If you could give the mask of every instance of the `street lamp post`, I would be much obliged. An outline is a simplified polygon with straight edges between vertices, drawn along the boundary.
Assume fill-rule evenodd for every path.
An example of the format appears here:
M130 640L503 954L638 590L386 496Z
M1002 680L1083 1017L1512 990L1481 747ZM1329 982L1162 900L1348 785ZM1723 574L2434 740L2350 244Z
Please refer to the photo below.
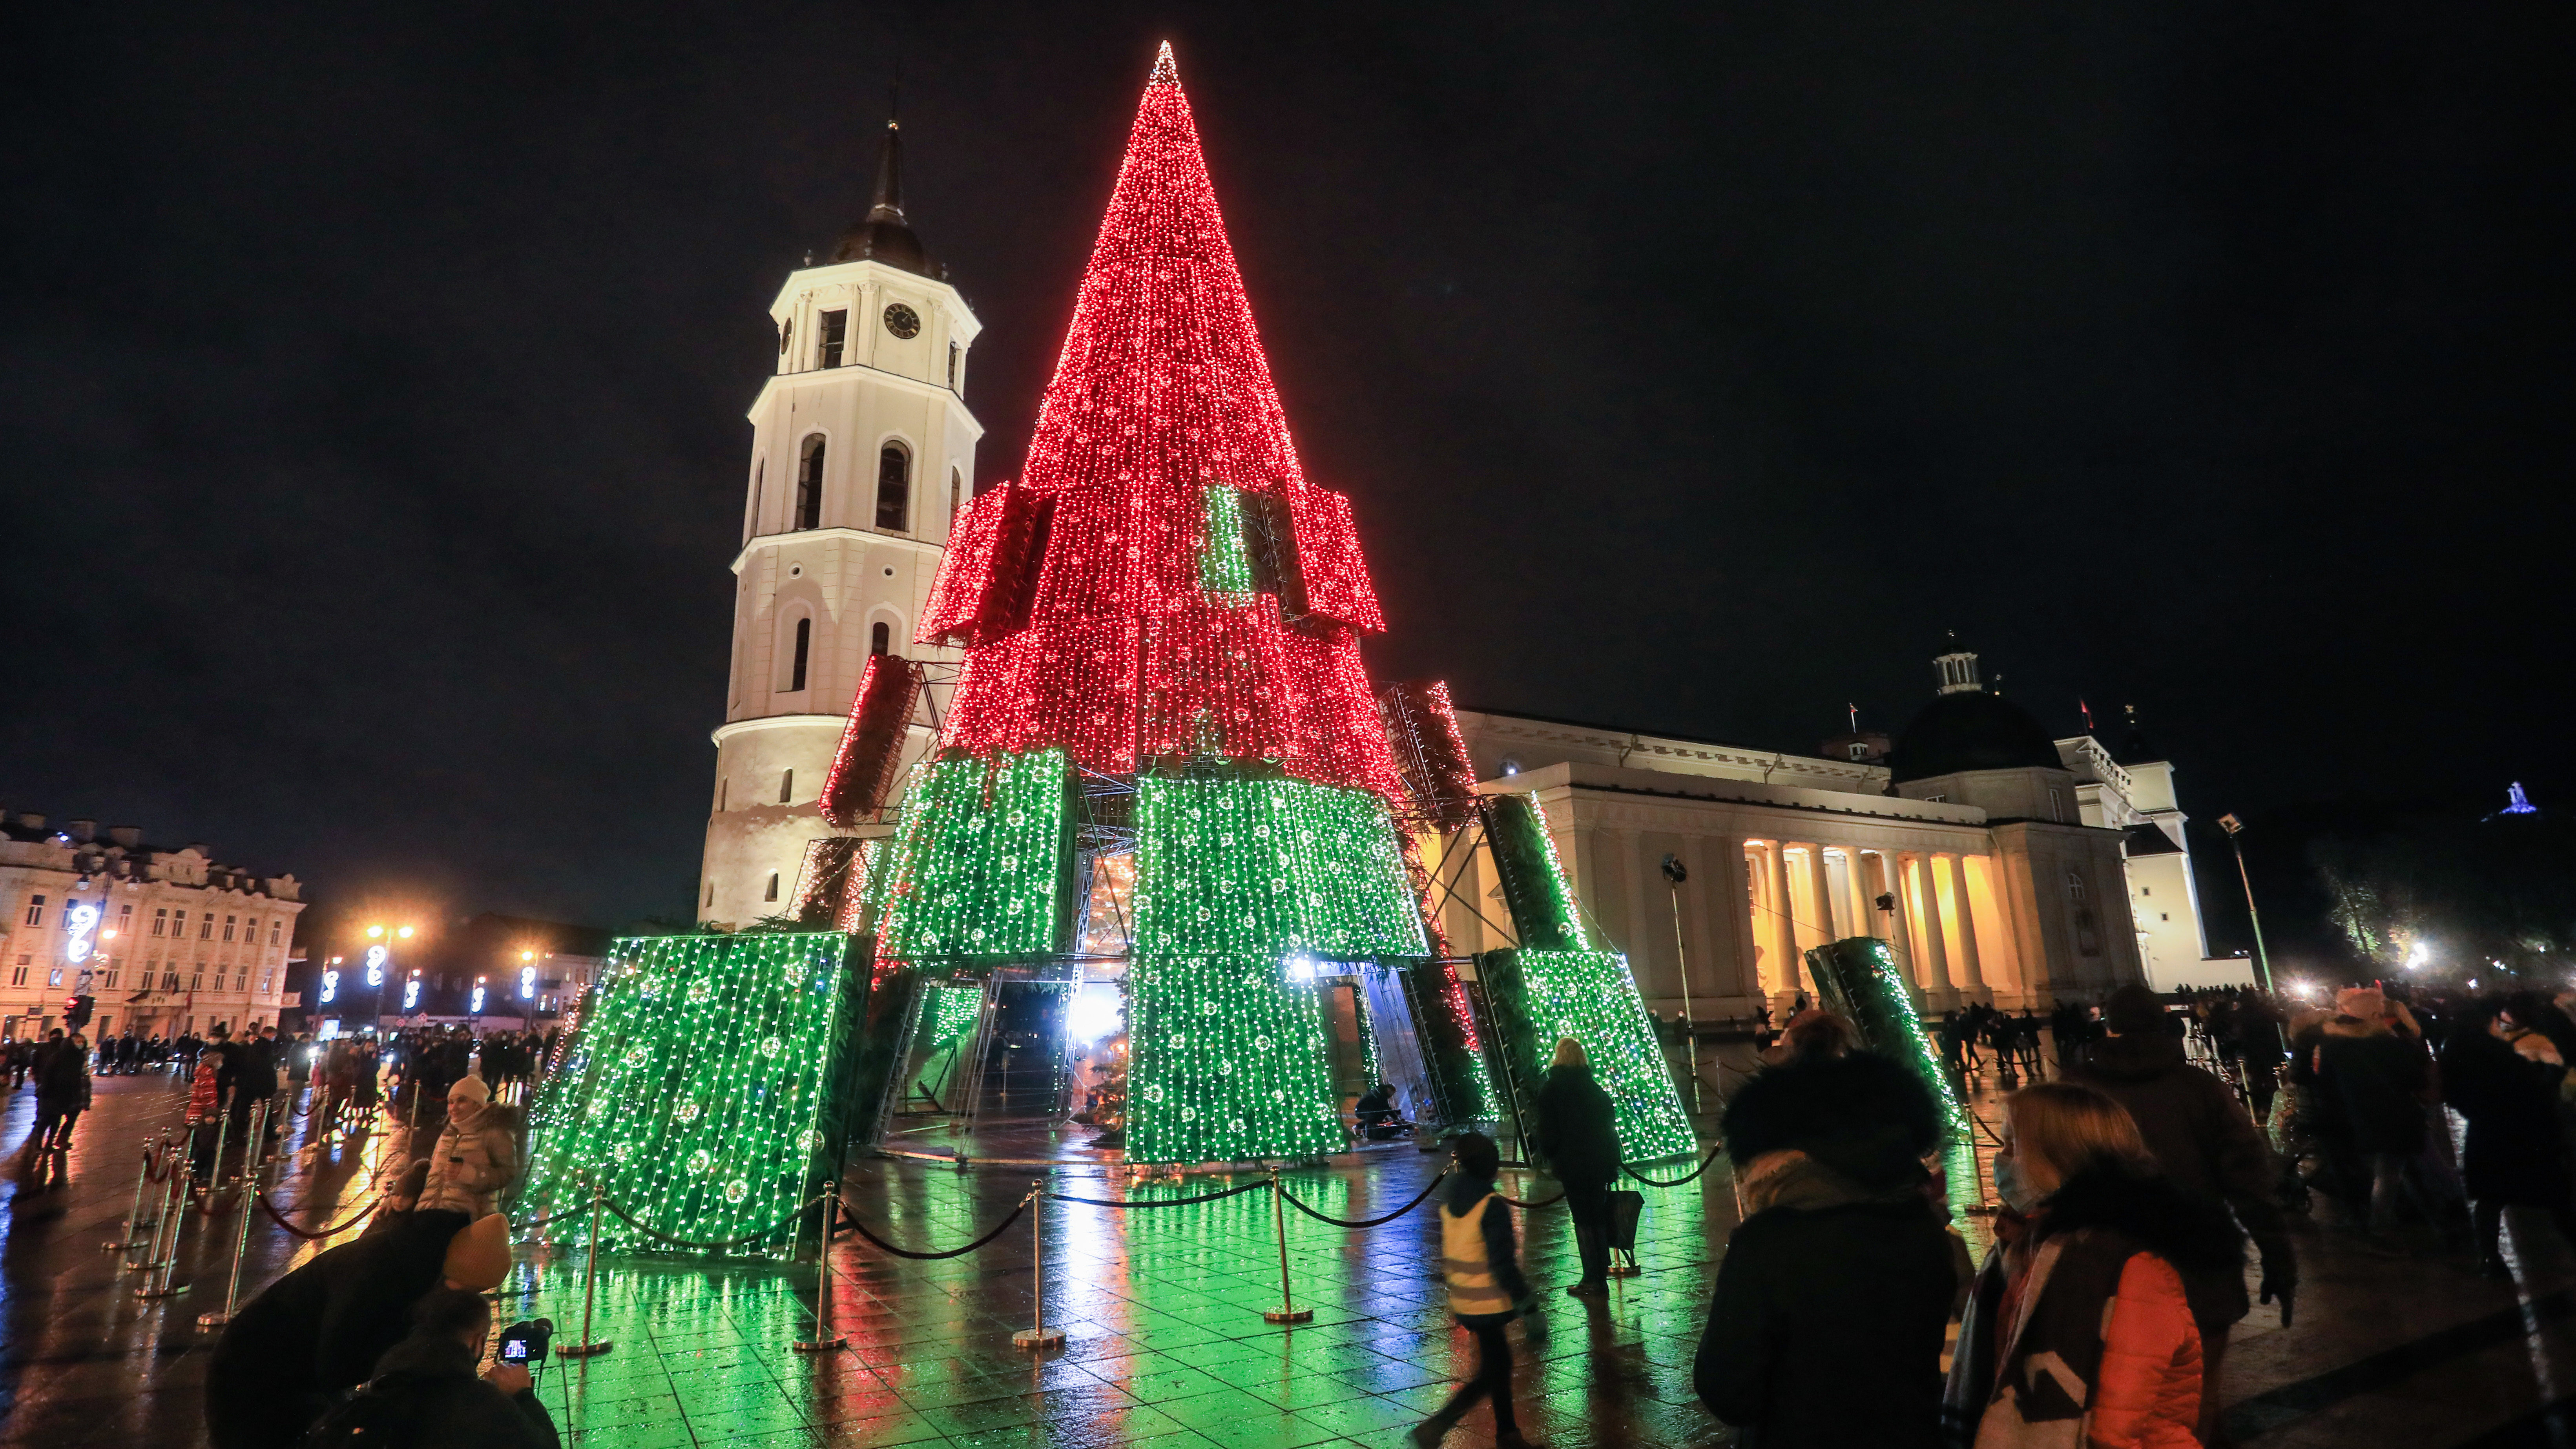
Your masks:
M1700 1087L1698 1072L1696 1027L1688 979L1686 946L1679 905L1679 887L1688 880L1688 870L1676 854L1668 853L1662 858L1661 869L1668 883L1677 955L1677 974L1680 985L1686 1044L1686 1056L1691 1082L1694 1112L1698 1110Z
M2242 851L2240 836L2244 826L2233 813L2220 816L2218 823L2228 837L2239 868L2253 932L2256 958L2266 994L2274 994L2274 986L2260 928L2259 915Z
M365 984L368 989L369 1014L368 1025L372 1029L381 1023L383 988L393 964L391 958L394 942L412 939L416 928L408 924L396 926L370 924L364 933L369 942L365 955Z

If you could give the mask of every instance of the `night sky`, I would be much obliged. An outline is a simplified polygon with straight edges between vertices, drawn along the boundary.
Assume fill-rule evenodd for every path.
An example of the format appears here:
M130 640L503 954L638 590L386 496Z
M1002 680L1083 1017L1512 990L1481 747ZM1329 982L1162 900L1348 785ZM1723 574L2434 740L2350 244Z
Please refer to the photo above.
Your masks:
M901 66L909 213L984 321L967 398L986 428L978 481L1014 475L1157 40L1172 39L1309 477L1352 494L1392 629L1368 647L1378 677L1446 676L1465 702L1804 752L1860 715L1892 730L1928 699L1947 628L2056 734L2135 702L2199 818L2384 797L2490 810L2518 778L2541 805L2576 809L2566 738L2576 13L2559 6L1819 3L1561 7L609 5L146 4L18 12L9 24L0 429L7 484L0 806L123 824L306 882L335 909L499 910L605 923L689 912L721 715L751 402L775 354L765 307L791 268L863 212L890 79Z

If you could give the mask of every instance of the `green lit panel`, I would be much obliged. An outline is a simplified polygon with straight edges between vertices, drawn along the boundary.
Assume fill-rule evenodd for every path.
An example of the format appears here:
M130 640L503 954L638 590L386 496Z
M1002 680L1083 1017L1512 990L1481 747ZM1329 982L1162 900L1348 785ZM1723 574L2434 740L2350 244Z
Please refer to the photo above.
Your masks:
M1614 1100L1621 1157L1633 1163L1692 1153L1697 1147L1676 1087L1624 956L1611 952L1506 950L1481 954L1476 958L1518 1074L1535 1087L1558 1039L1571 1036L1582 1045L1597 1081Z
M1309 1157L1342 1151L1347 1143L1332 1089L1318 988L1288 983L1276 955L1242 953L1212 956L1137 956L1130 968L1132 1015L1127 1151L1130 1162L1185 1163Z
M1532 794L1497 794L1486 798L1484 812L1490 848L1519 944L1533 950L1584 951L1592 947L1581 923L1578 903L1547 829L1545 815Z
M1137 799L1136 952L1179 957L1316 955L1330 960L1430 954L1385 802L1373 794L1284 778L1229 777L1140 778Z
M955 956L1022 956L1058 950L1059 918L1066 895L1068 763L1063 752L1049 749L989 761L966 758L932 761L918 768L907 793L898 830L874 872L880 956L896 961Z
M1853 1023L1864 1047L1901 1061L1920 1077L1942 1108L1952 1135L1964 1139L1970 1130L1967 1112L1914 1005L1913 997L1885 941L1866 936L1833 941L1805 953L1823 1005Z
M778 1221L815 1192L836 1161L843 1135L840 1104L847 1098L850 1025L867 984L848 962L849 937L834 934L749 933L618 940L572 1052L531 1108L529 1175L512 1216L524 1220L578 1207L594 1178L629 1216L660 1232L701 1243L727 1241ZM635 1232L610 1214L601 1221L602 1245L637 1251L682 1251ZM727 1255L783 1258L797 1243L792 1227Z
M1226 603L1248 603L1256 589L1252 563L1246 544L1241 495L1232 487L1211 483L1204 487L1204 534L1200 562L1200 586Z

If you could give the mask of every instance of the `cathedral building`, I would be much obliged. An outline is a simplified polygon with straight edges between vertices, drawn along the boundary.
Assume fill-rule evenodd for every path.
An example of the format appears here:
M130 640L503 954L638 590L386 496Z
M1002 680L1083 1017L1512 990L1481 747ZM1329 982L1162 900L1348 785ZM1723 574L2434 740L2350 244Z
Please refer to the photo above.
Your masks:
M2171 766L2134 732L2116 753L2088 735L2054 740L2022 708L1983 686L1976 655L1960 650L1935 659L1936 695L1890 745L1883 736L1844 735L1809 756L1514 715L1460 710L1460 729L1484 791L1535 792L1581 900L1608 942L1629 956L1640 990L1660 1015L1735 1022L1814 993L1800 956L1825 941L1865 934L1888 940L1928 1010L1982 1001L2014 1009L2097 999L2121 982L2144 979L2159 987L2251 983L2245 960L2208 957ZM1452 949L1464 954L1509 944L1490 855L1471 838L1433 869L1435 896Z
M955 652L914 644L916 625L937 573L955 514L971 499L975 448L983 430L962 399L978 321L908 222L901 201L900 131L887 125L871 208L822 261L791 273L770 308L777 339L776 369L748 413L751 429L725 723L713 733L718 755L699 891L699 919L738 926L788 911L809 840L831 833L817 807L866 658L875 653L951 662ZM946 676L934 680L908 756L925 749L933 733L927 711L945 706Z

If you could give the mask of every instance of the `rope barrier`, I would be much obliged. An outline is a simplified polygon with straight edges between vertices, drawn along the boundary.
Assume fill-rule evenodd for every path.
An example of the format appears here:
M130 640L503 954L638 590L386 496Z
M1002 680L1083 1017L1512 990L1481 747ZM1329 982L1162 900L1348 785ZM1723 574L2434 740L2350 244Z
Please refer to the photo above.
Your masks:
M1659 1188L1669 1188L1685 1185L1704 1174L1724 1150L1722 1145L1714 1150L1692 1171L1683 1177L1668 1181L1646 1177L1624 1162L1621 1166L1622 1172L1640 1183Z
M1266 1179L1243 1184L1215 1192L1186 1198L1147 1201L1085 1198L1049 1192L1045 1195L1057 1201L1093 1206L1117 1208L1153 1208L1189 1205L1210 1202L1268 1187Z
M1562 1191L1555 1197L1526 1202L1514 1199L1497 1191L1495 1195L1508 1205L1525 1210L1555 1205L1564 1201L1565 1195Z
M1426 1201L1448 1174L1444 1168L1416 1197L1399 1209L1375 1218L1356 1220L1347 1220L1329 1216L1309 1206L1282 1188L1281 1195L1289 1204L1308 1216L1325 1223L1348 1229L1372 1228L1392 1221L1409 1213Z
M296 1237L307 1240L318 1240L338 1235L364 1220L381 1206L382 1199L371 1202L363 1209L343 1223L319 1231L309 1231L297 1227L286 1219L264 1190L257 1195L257 1202L277 1225Z
M820 1194L802 1203L768 1226L737 1238L712 1243L683 1239L652 1228L636 1220L612 1200L603 1197L599 1200L610 1213L628 1226L657 1240L676 1246L701 1251L724 1251L753 1245L775 1234L807 1210L825 1200Z
M856 1232L868 1242L881 1250L900 1258L916 1261L933 1261L958 1257L982 1247L991 1242L1012 1225L1027 1209L1030 1199L1025 1197L1000 1223L977 1239L958 1248L942 1252L917 1252L901 1248L879 1237L845 1211L840 1213L839 1222Z

